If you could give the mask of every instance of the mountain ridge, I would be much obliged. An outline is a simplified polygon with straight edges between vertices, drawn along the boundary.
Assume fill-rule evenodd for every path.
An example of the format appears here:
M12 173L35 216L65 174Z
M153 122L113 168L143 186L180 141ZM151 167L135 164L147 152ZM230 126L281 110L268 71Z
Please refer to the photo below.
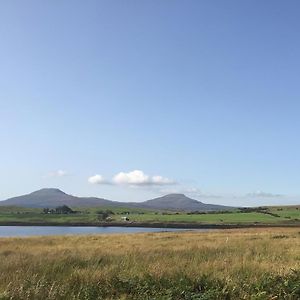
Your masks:
M233 209L233 207L213 204L207 204L197 200L190 198L183 194L170 194L141 202L121 202L95 197L79 197L68 194L56 188L44 188L28 194L10 198L6 200L0 201L0 206L11 205L24 207L39 208L49 207L50 208L65 205L73 207L92 207L103 206L126 207L144 208L165 210L190 211L219 211Z

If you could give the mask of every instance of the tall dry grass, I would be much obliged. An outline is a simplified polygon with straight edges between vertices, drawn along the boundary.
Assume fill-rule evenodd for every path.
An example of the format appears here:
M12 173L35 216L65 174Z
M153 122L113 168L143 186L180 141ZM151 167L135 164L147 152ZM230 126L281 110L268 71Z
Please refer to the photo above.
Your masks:
M109 235L42 237L0 239L0 299L300 299L300 229L281 229L270 229L226 230L210 232L185 232Z

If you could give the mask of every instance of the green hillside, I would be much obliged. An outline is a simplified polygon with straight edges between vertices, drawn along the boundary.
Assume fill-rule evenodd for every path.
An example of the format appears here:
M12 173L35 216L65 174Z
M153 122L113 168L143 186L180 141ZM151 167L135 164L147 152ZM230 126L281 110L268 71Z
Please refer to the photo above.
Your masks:
M78 223L91 224L120 222L124 223L133 222L154 223L152 222L171 223L190 223L213 224L255 224L259 223L274 224L286 224L291 223L296 224L300 224L300 210L298 206L291 206L273 207L254 209L247 209L224 212L211 212L207 213L195 212L188 213L184 212L175 212L144 209L133 208L104 206L95 208L72 208L76 213L69 214L43 213L43 209L31 208L27 208L8 206L2 206L0 209L0 224L4 225L12 223L29 224L39 223L62 224L74 224ZM125 216L128 220L124 221Z

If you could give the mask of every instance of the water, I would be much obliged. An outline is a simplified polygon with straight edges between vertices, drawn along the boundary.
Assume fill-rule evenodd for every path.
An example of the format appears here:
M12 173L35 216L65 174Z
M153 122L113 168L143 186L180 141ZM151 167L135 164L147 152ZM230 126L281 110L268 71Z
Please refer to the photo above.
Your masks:
M188 230L186 229L164 228L154 228L132 227L91 227L69 226L0 226L0 237L18 237L35 236L58 235L65 235L88 234L105 234L128 233L151 232L159 232L166 231L170 232L173 231L177 231ZM199 231L207 231L203 229Z

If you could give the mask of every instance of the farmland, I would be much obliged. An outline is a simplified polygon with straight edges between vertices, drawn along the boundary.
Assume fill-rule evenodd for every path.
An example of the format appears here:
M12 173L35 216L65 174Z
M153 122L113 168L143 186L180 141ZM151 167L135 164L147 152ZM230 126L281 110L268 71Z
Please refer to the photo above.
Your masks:
M236 210L219 213L183 212L165 211L131 208L97 207L99 208L72 208L77 212L72 214L44 214L42 209L34 208L7 207L3 206L0 209L0 224L4 225L13 223L18 224L51 224L55 225L64 224L86 224L95 225L121 223L127 223L122 221L122 217L127 216L131 224L137 224L142 223L146 224L161 223L170 224L174 223L179 224L242 224L246 225L257 224L300 224L300 211L299 206L266 207L261 210L256 209L244 210ZM101 218L103 212L107 213L108 219Z

